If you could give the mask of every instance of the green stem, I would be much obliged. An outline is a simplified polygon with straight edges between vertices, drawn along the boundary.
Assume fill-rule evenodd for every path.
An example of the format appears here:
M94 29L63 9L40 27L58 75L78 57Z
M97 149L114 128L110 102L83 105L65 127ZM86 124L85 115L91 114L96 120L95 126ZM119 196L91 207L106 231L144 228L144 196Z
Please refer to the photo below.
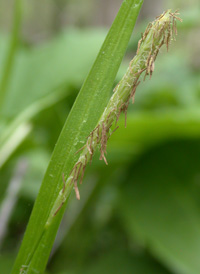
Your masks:
M7 54L5 58L5 61L3 71L2 79L0 85L0 112L2 115L2 107L4 103L6 93L12 71L15 58L15 56L19 40L19 34L21 22L21 0L15 0L14 7L14 14L12 30L10 41Z

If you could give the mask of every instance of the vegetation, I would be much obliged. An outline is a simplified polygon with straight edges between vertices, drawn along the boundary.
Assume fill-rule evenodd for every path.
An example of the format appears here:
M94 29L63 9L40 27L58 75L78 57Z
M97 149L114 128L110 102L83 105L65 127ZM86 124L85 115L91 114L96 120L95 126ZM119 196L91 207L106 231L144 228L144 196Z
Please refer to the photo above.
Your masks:
M1 199L0 218L0 239L2 251L0 262L4 273L9 273L18 250L10 247L19 243L36 196L36 202L12 273L43 273L61 220L64 214L62 223L51 254L46 273L134 273L197 273L200 268L198 260L199 249L198 166L199 129L198 92L199 88L198 71L189 54L182 55L182 51L190 52L186 44L181 41L183 32L186 37L198 24L198 15L194 21L195 10L191 11L193 21L183 13L183 24L179 26L182 34L170 54L162 54L154 66L155 59L163 44L169 46L172 33L170 27L176 33L175 20L178 14L167 11L146 29L138 45L136 56L128 66L126 59L118 74L117 79L122 79L109 100L115 77L125 51L141 5L142 1L124 1L93 66L72 108L72 103L105 35L104 31L70 30L62 34L57 39L37 48L27 48L17 45L21 13L21 1L17 0L15 9L14 26L11 39L2 38L0 52L4 65L1 75L2 104L0 126ZM54 150L52 157L38 195L37 193L52 150L68 113L68 117ZM137 49L137 34L132 38L128 50L129 54ZM135 102L126 118L129 100L132 96ZM84 182L79 191L77 183L85 171ZM146 81L138 86L141 75L146 75ZM144 31L143 21L138 27L137 33ZM93 157L92 165L85 170L86 163ZM74 186L77 199L81 195L80 201L76 201L74 193L70 194ZM100 154L105 163L109 163L108 168L98 159ZM125 112L126 130L121 112ZM115 122L118 122L119 128L116 133L112 134L116 130ZM148 75L152 76L153 70L155 75L150 82ZM129 68L123 78L124 67ZM67 213L63 213L68 204Z

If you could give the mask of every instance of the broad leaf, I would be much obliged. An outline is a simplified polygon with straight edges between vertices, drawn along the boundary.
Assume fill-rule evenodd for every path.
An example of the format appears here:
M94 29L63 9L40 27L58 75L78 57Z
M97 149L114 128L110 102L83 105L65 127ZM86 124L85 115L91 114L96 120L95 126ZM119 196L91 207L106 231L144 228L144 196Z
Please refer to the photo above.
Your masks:
M131 176L124 183L121 192L121 202L119 208L122 219L128 233L133 240L137 238L139 243L145 247L171 270L176 273L182 273L195 274L200 272L200 263L199 259L200 249L200 207L199 196L200 192L199 181L199 160L200 148L199 141L194 142L178 141L150 151L142 157L135 165L131 167Z

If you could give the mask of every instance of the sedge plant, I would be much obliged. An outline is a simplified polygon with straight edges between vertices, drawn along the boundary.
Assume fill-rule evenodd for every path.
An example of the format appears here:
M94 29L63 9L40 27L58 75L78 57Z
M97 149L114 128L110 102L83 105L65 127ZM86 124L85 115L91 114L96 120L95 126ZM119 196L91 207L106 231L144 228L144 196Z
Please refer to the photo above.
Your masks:
M85 169L88 162L91 162L95 151L100 150L100 160L104 160L107 165L106 153L107 141L116 130L119 117L123 111L125 114L125 126L128 106L131 99L134 103L134 96L143 74L145 79L148 75L151 78L154 68L154 64L161 47L166 44L167 50L171 41L177 33L176 26L176 19L181 20L178 16L177 12L166 11L153 22L148 25L141 39L138 43L138 47L136 55L130 63L126 73L114 90L113 94L108 101L108 95L111 89L118 69L126 49L130 36L143 1L139 0L128 0L123 2L118 14L109 32L94 64L76 100L64 126L57 143L42 183L40 191L35 203L34 207L19 253L12 271L13 274L20 273L43 273L45 269L52 246L61 220L63 215L70 195L74 188L78 201L80 196L78 185L82 183Z

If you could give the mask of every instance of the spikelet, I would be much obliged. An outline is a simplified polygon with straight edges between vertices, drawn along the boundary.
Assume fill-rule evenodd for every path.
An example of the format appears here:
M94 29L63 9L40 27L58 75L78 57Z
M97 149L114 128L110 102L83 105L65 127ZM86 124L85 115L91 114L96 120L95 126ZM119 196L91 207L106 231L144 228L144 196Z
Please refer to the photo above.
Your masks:
M49 216L47 224L51 223L52 219L58 212L71 192L71 188L66 186L74 186L76 197L79 201L80 197L78 186L78 179L82 183L84 173L87 163L92 161L92 158L96 149L99 148L100 152L100 160L104 160L107 165L106 152L107 142L111 135L119 127L116 127L112 132L111 128L114 123L117 123L122 111L125 115L125 127L126 125L126 121L127 111L130 99L132 99L132 103L134 103L134 97L137 87L140 83L139 79L144 72L144 80L148 75L151 79L155 66L155 61L162 45L166 45L168 51L171 40L175 40L175 36L177 35L176 20L183 21L177 16L179 15L177 11L173 13L169 10L168 10L154 20L153 22L149 23L138 44L136 55L130 63L126 73L116 87L115 86L114 92L97 125L87 138L86 144L76 153L81 153L78 160L72 169L70 174L66 182L63 174L63 181L64 185L58 196Z

